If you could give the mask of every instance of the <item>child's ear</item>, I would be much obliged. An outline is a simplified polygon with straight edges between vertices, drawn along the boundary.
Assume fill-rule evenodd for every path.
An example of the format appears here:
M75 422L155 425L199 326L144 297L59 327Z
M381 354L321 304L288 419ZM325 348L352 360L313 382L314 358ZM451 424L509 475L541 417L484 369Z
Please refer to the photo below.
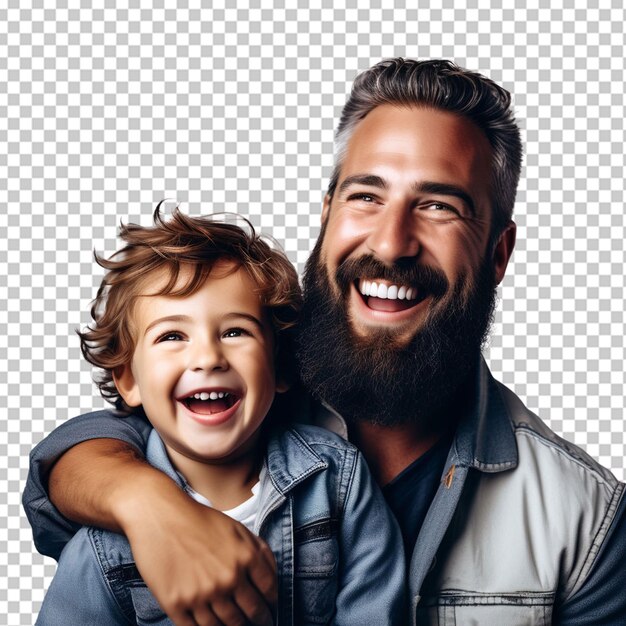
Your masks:
M112 372L115 385L120 395L127 405L131 407L136 407L142 404L139 387L136 381L130 363L116 368Z

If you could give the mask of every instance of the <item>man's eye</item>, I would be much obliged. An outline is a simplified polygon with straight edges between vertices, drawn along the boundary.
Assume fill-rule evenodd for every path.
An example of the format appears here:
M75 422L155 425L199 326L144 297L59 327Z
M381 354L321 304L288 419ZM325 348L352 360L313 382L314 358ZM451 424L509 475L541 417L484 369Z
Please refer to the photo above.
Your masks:
M443 203L435 202L427 204L423 207L428 211L443 212L448 212L453 213L458 215L459 213L455 208L449 205Z
M372 195L364 193L354 193L356 194L351 194L348 198L348 200L353 200L367 202L373 202L376 200L375 199Z
M177 332L170 331L159 336L157 342L180 341L184 339L181 333Z

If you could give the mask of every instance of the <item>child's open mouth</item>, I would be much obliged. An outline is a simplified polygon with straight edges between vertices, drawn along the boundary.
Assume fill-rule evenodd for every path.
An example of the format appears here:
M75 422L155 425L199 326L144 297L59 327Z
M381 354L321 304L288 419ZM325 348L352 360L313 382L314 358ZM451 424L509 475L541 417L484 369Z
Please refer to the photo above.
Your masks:
M237 402L238 397L229 392L223 391L214 391L208 392L197 392L181 401L190 411L203 415L210 415L223 412L232 407Z

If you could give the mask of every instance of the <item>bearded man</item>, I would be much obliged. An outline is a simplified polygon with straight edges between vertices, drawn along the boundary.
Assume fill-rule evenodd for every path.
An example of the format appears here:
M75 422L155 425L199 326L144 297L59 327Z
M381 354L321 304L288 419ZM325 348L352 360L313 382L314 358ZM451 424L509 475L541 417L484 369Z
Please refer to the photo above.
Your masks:
M305 314L297 351L303 382L315 400L309 418L350 438L362 451L401 527L407 556L410 624L619 624L626 614L626 508L623 485L582 451L557 437L508 390L492 378L480 353L493 313L497 285L503 278L515 241L515 223L511 220L523 150L508 93L489 79L446 62L396 59L382 62L357 77L337 130L335 167L324 203L321 234L304 272ZM65 518L125 532L144 579L175 624L270 624L275 592L272 558L261 541L218 512L193 503L170 480L141 461L146 425L101 412L69 420L33 452L31 473L24 500L40 551L56 557L76 526ZM52 503L45 491L48 478Z

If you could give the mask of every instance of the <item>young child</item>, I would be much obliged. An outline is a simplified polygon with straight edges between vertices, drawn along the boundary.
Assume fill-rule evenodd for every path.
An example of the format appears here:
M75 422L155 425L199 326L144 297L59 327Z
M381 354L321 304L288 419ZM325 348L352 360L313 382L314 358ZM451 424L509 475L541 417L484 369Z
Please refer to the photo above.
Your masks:
M123 415L143 411L153 428L148 441L147 461L168 475L198 501L230 515L267 542L277 561L279 597L275 620L278 625L328 624L381 625L403 623L405 566L400 533L356 448L326 430L292 423L298 416L281 416L273 405L275 393L287 389L290 338L300 310L301 295L295 270L283 254L272 248L252 230L176 212L166 221L156 208L153 227L123 226L120 235L127 245L107 260L95 257L107 271L92 308L93 326L80 334L83 353L89 362L104 370L98 387ZM36 623L42 626L65 624L170 624L136 569L129 543L123 535L86 526L66 545Z

